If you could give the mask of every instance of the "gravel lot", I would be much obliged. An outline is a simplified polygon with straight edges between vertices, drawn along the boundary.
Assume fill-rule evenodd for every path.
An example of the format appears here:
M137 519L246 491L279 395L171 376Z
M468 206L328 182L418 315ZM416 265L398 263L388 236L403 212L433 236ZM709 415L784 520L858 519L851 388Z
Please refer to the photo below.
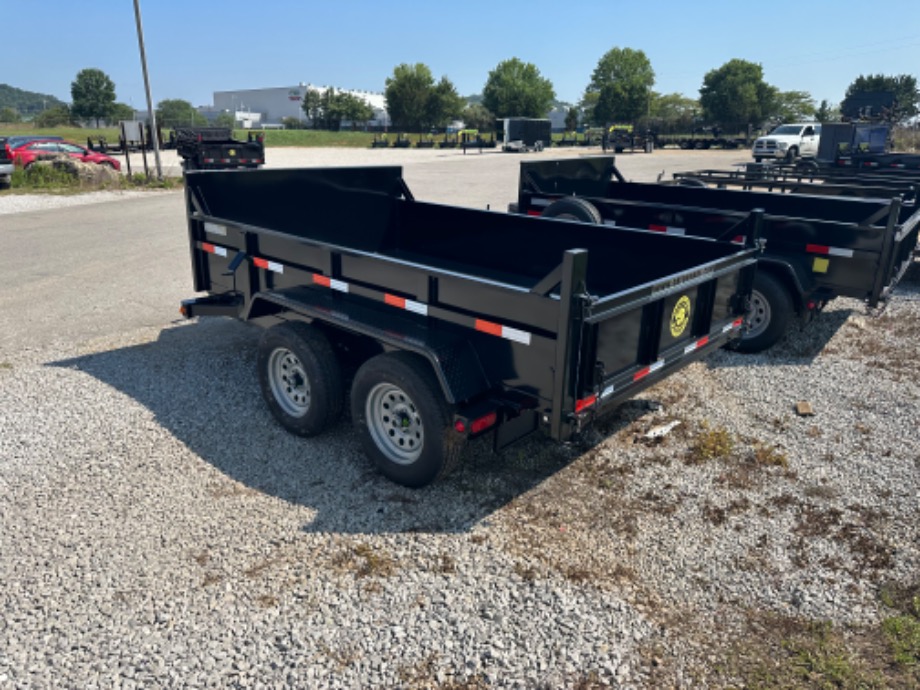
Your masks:
M254 363L259 330L225 319L176 322L177 299L192 296L180 192L98 194L64 197L0 194L0 272L7 278L0 290L0 562L0 688L222 687L257 688L426 688L757 687L820 622L886 687L908 687L920 677L884 668L886 652L873 647L881 620L894 614L884 594L920 586L920 436L920 359L920 271L915 264L880 315L855 301L838 298L811 324L798 326L769 353L745 356L721 350L628 402L577 447L531 439L497 458L474 444L460 470L439 485L415 492L386 482L371 469L347 423L314 440L291 437L273 422L259 396ZM518 156L430 151L269 149L270 166L401 164L417 198L502 209L515 197ZM745 153L663 151L617 158L628 178L647 180L685 168L728 167ZM660 440L649 440L647 431L672 421L678 424ZM799 400L813 404L815 416L799 417L792 409Z

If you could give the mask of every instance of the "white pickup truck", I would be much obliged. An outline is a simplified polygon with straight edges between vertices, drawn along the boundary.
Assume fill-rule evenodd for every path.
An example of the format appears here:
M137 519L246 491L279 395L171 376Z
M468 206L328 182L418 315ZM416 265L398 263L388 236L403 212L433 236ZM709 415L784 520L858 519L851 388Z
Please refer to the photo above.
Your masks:
M814 157L817 153L820 140L821 124L817 123L782 124L765 136L758 138L753 145L752 154L756 162L760 162L763 158L779 158L790 162L799 157Z

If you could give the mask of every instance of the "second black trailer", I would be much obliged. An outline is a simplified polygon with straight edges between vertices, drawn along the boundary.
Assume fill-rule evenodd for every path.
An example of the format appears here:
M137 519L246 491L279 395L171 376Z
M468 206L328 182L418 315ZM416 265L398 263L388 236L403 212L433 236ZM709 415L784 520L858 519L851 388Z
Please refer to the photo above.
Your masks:
M920 227L920 210L898 197L885 199L817 196L627 182L616 168L613 156L562 160L521 162L519 197L512 209L524 214L564 218L675 235L689 235L724 241L743 239L736 227L753 208L765 211L761 236L765 243L755 281L751 308L739 350L753 352L768 348L783 336L792 315L814 313L836 296L855 297L875 307L897 283L912 261Z

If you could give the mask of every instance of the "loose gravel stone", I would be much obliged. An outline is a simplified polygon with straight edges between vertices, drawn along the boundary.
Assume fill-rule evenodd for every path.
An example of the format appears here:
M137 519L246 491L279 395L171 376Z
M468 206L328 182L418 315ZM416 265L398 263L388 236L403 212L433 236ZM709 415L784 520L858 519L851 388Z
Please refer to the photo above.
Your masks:
M259 330L223 318L165 324L0 356L0 663L0 687L101 687L277 688L444 687L532 688L706 686L732 644L750 634L749 616L764 613L851 626L879 623L881 583L914 583L920 568L920 527L917 522L920 374L915 345L920 315L920 272L914 266L881 315L867 315L859 302L840 298L766 354L746 356L723 350L661 382L600 423L592 444L563 447L533 438L496 459L483 442L472 447L461 470L437 485L415 492L389 483L372 470L347 422L314 439L294 438L275 425L259 396L254 364ZM706 428L727 430L735 447L725 459L697 461L693 445ZM813 404L814 417L797 417L793 405L803 399ZM680 421L662 438L647 438L648 430Z

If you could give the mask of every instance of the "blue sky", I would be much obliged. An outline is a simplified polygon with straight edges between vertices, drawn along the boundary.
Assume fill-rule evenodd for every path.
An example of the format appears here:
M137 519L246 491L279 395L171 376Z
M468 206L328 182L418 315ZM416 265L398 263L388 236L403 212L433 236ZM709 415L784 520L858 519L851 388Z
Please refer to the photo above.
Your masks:
M656 91L697 97L705 73L736 57L762 64L767 82L783 90L807 90L818 101L840 102L848 85L860 74L911 74L920 77L920 3L916 0L813 0L809 2L730 0L501 1L429 2L346 0L140 0L153 99L181 98L200 106L212 103L212 92L310 83L381 92L397 64L422 62L429 66L436 79L447 75L462 96L480 92L491 68L513 56L534 64L553 84L558 98L571 102L579 100L601 55L615 46L644 50L656 71ZM139 109L146 107L132 0L0 0L3 34L0 44L0 82L70 101L70 84L80 69L99 68L114 80L118 100Z

